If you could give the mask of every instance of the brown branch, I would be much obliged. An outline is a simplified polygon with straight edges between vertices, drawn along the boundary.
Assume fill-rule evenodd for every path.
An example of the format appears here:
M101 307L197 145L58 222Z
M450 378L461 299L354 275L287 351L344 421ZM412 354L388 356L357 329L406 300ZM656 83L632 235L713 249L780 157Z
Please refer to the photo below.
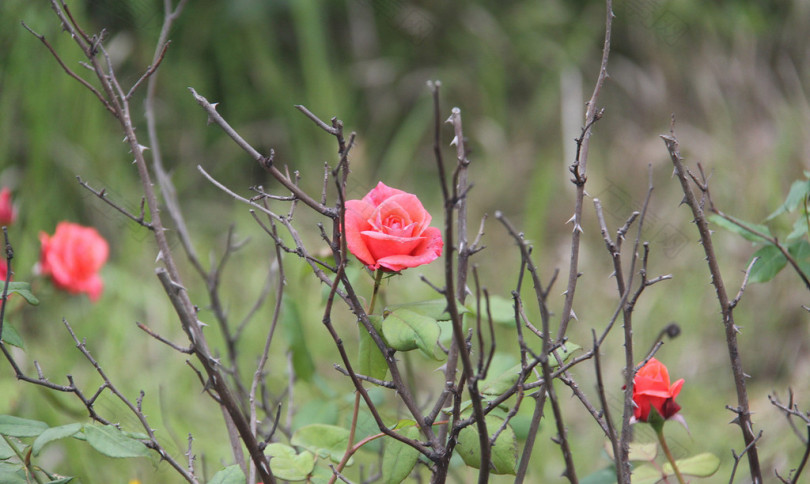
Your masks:
M148 447L158 452L162 460L166 460L169 464L189 482L194 483L198 482L195 476L187 471L184 467L166 452L157 440L153 430L146 417L140 409L140 403L137 407L129 399L123 395L111 381L95 358L94 358L86 347L86 343L79 340L74 331L66 319L63 318L62 321L71 336L79 350L95 369L104 382L97 393L88 402L90 407L104 387L111 392L137 417L142 427L149 437Z
M616 431L610 416L610 411L605 392L602 374L600 354L600 348L596 336L596 332L592 330L593 349L595 362L595 369L597 380L597 391L601 404L607 431L609 441L612 447L617 481L618 483L627 482L626 475L624 471L625 467L622 460L622 454L620 450L620 442L616 435Z
M582 229L581 224L585 191L586 176L591 134L593 124L602 117L603 111L597 109L597 104L602 87L608 76L607 69L611 40L613 15L612 8L612 0L606 0L605 35L600 69L591 98L588 102L585 117L585 125L580 136L577 140L577 153L575 161L571 167L571 171L574 176L573 181L576 187L576 195L574 215L571 220L574 226L572 235L570 263L564 303L560 324L557 335L557 341L562 341L566 334L568 325L573 313L573 304L577 282L580 275L578 266L580 241Z
M458 307L457 297L466 295L466 280L456 280L456 276L466 274L466 259L461 257L462 243L466 246L466 223L461 224L461 213L455 214L467 190L466 181L466 156L462 145L458 150L459 158L453 179L449 186L441 156L440 135L439 83L432 84L434 99L435 144L434 148L444 203L444 273L445 285L444 294L453 331L453 337L445 372L445 381L455 381L455 358L460 357L463 371L458 387L466 379L469 396L472 403L472 412L477 426L482 463L490 462L491 448L482 403L482 397L478 389L478 377L475 372L466 343L461 314ZM445 450L445 454L438 466L433 478L437 481L444 482L451 455L453 439ZM454 269L455 236L454 223L457 216L459 221L459 230L464 229L465 233L459 232L459 272ZM482 484L489 480L489 465L481 464L477 481ZM460 112L459 117L453 121L457 135L461 130ZM455 421L453 433L458 431ZM460 144L464 141L457 138L456 142ZM465 266L463 272L461 268L462 262Z
M107 196L106 189L97 190L93 188L78 175L77 179L80 185L92 193L117 211L138 224L150 230L155 230L151 223L145 221L144 205L144 201L142 198L140 209L140 215L136 216L118 204L110 200Z
M170 341L165 338L154 332L148 327L140 322L136 322L136 325L142 330L154 338L163 343L169 346L175 350L182 353L189 354L193 354L194 350L193 347L184 348Z
M163 44L155 61L148 67L146 71L132 86L124 97L126 99L130 99L134 93L141 85L145 81L155 74L162 61L171 42L166 40Z
M737 396L738 407L735 411L739 417L735 420L740 426L745 444L751 477L755 484L759 484L763 482L756 444L757 437L754 435L745 380L746 376L743 370L737 337L738 328L734 321L733 308L729 299L715 253L707 219L689 184L687 173L680 154L678 141L673 132L661 136L665 143L675 168L675 172L685 196L685 202L690 208L701 239L712 281L721 310L732 372L734 378Z
M73 19L69 23L66 16L71 14L59 6L55 0L51 0L51 5L62 24L86 55L106 95L106 101L102 99L105 107L113 110L133 154L154 229L153 234L159 249L158 258L163 261L165 268L164 275L161 279L181 322L193 344L195 351L220 399L223 409L232 418L241 438L258 468L262 480L270 483L275 482L266 457L259 448L255 435L250 433L250 428L247 422L208 349L208 345L196 318L195 306L182 288L182 282L169 245L160 216L157 196L143 154L145 147L139 143L130 117L129 104L114 74L112 65L100 44L101 36L93 38L93 45L87 45L85 36L77 34L78 27ZM101 49L107 60L107 71L104 70L96 56L97 49Z
M76 80L95 95L110 113L117 117L117 113L110 104L98 90L87 81L65 65L60 56L55 51L51 45L43 35L37 33L26 24L21 22L22 26L43 43L62 68L68 75Z
M298 187L287 177L276 168L272 163L268 163L268 159L262 155L237 133L216 110L216 106L212 104L205 98L197 93L193 88L189 88L196 101L200 104L209 116L209 120L215 123L241 148L256 161L278 181L288 189L295 194L295 196L317 212L331 218L336 218L337 214L335 209L326 206L317 201Z

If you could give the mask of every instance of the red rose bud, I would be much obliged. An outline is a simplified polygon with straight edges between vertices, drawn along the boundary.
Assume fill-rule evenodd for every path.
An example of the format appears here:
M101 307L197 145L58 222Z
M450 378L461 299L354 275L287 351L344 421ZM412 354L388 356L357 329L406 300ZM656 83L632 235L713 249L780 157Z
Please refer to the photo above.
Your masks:
M0 191L0 226L9 226L16 220L17 211L11 200L11 190L7 187L3 187Z
M683 378L670 385L670 378L666 366L653 358L635 374L633 392L633 400L635 404L634 416L637 421L648 422L650 418L651 408L655 408L659 415L665 419L669 419L677 414L681 407L674 401L679 393L684 382Z
M431 217L416 196L397 189L391 188L381 182L361 200L350 200L346 202L345 223L347 249L371 270L382 269L395 272L429 263L442 255L443 242L440 230L434 227L430 227Z
M44 232L40 233L41 248L40 269L41 273L51 277L56 287L71 293L87 293L91 301L96 301L101 295L103 288L103 282L98 272L107 260L109 249L107 242L95 229L68 222L61 222L57 225L54 235L50 236Z

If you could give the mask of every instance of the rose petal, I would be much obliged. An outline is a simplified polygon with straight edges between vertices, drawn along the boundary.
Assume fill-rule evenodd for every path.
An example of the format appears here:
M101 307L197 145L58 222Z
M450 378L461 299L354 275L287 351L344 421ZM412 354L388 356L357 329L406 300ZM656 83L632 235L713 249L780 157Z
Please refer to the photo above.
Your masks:
M424 208L420 200L414 194L403 193L391 197L386 202L398 205L403 210L408 213L412 220L422 225L422 231L430 224L431 216ZM384 205L381 205L381 210Z
M345 236L348 250L370 268L375 269L379 267L367 246L360 232L370 229L370 225L367 221L368 217L373 213L374 208L364 201L356 200L351 200L346 202L345 222L346 230Z
M434 227L429 227L423 234L422 243L414 249L412 253L408 255L394 255L379 259L378 263L382 266L394 271L399 271L431 262L441 255L443 247L443 243L440 230Z
M643 395L651 397L668 398L672 397L672 396L669 390L655 390L649 389L647 390L642 390L635 393L638 395Z
M685 381L684 379L680 379L674 383L671 388L670 391L672 398L675 398L680 392L683 385Z
M422 238L418 237L398 237L373 231L363 231L362 234L366 246L376 261L378 261L383 258L396 255L405 255L410 254L422 243Z
M379 205L387 199L399 194L407 194L407 192L386 186L383 182L379 182L377 186L368 193L367 195L363 197L363 201L374 207Z
M395 200L387 200L380 205L369 219L369 222L375 230L381 231L385 231L386 227L397 228L414 225L411 214ZM418 233L413 234L418 236Z

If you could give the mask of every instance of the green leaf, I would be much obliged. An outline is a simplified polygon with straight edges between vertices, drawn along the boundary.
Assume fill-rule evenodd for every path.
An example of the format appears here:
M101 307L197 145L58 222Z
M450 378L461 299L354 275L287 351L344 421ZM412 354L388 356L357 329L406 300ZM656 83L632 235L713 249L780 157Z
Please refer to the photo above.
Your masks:
M658 444L654 442L650 443L630 443L629 460L634 461L651 461L656 458L658 451Z
M0 460L5 460L15 456L16 455L13 449L6 443L5 439L0 438Z
M810 180L797 180L792 184L787 197L784 203L779 208L766 218L766 221L770 220L783 213L794 211L800 204L802 204L810 192Z
M295 431L300 428L313 423L335 424L338 420L338 407L331 401L327 399L315 398L308 400L296 409L292 424L292 430Z
M808 224L807 215L803 214L794 221L793 227L791 233L784 239L789 241L805 236L808 232Z
M514 300L510 298L506 298L498 295L490 295L488 299L489 303L489 314L491 315L493 323L515 326L515 317ZM487 321L487 308L486 304L487 299L482 299L480 302L481 317L483 321Z
M710 453L703 453L688 458L676 460L676 465L682 474L698 477L708 477L712 475L719 469L720 461L716 456ZM670 474L674 474L670 463L665 463L663 467L664 472Z
M0 484L29 484L25 477L20 465L17 465L12 468L7 469L5 468L0 468Z
M347 444L349 436L349 430L338 426L322 424L311 424L298 429L293 435L290 441L292 445L302 447L322 457L327 457L336 463L340 461L347 449Z
M615 467L611 466L597 471L579 480L579 484L613 484L617 483Z
M39 455L42 448L47 444L53 441L73 436L73 435L82 430L82 424L78 423L74 423L66 425L50 428L41 433L35 440L32 445L32 451L35 456Z
M435 319L424 316L407 309L398 309L388 314L382 324L384 336L391 347L400 351L408 351L418 348L428 357L439 361L445 356L437 344L440 334L440 329Z
M582 346L569 342L565 342L561 347L556 350L556 354L559 356L563 363L570 359L574 353L582 349ZM550 357L550 364L551 368L555 368L559 366L559 362L556 357Z
M358 442L366 438L380 433L379 427L370 411L362 409L358 413L358 417L355 432L355 442ZM382 449L383 439L375 439L364 444L362 448L367 451L374 453L379 453ZM351 425L351 415L347 415L346 422L347 427Z
M806 275L810 276L810 243L804 239L803 239L792 242L788 247L788 251L797 263L802 272Z
M22 349L24 349L24 344L22 339L20 335L13 326L11 326L7 321L3 323L2 334L0 338L4 342Z
M392 427L390 427L392 431L393 430L403 429L409 427L413 427L417 426L417 424L414 420L408 419L400 419L402 420L398 420L396 424Z
M315 464L315 457L311 452L307 451L298 454L295 449L285 444L277 443L271 443L265 450L265 454L271 457L270 462L270 466L273 473L279 479L290 481L300 481L305 480L312 471Z
M8 436L19 437L36 437L49 428L47 424L40 421L25 419L9 415L0 415L0 434Z
M419 451L404 443L392 438L393 439L386 439L385 449L383 454L382 471L382 482L385 484L398 484L407 478L418 461ZM404 436L413 439L418 439L420 434L418 427L416 427L415 422L410 421L411 425L407 425L403 424L399 433ZM401 422L396 425L400 426Z
M491 457L492 473L497 474L515 474L517 461L517 441L512 428L508 424L491 447ZM479 437L477 424L473 424L462 429L458 436L457 451L467 465L476 468L480 468L481 462L481 455L479 443ZM490 414L485 417L488 432L491 438L503 423L503 419Z
M146 440L150 440L150 437L146 434L142 432L132 432L124 430L121 430L122 434L130 438L142 441Z
M388 366L384 356L368 332L360 322L358 326L359 336L358 357L356 365L354 369L358 373L381 380L384 379L388 371ZM377 329L378 333L382 335L382 322L380 316L370 316L369 319L372 325Z
M496 352L493 357L486 378L479 383L479 387L482 393L489 395L500 395L511 387L517 380L520 369L520 365L517 361L516 357L510 354Z
M766 282L772 279L787 263L787 259L775 245L766 245L752 255L758 258L751 269L749 276L749 282Z
M451 319L447 309L447 301L444 297L431 300L394 305L392 305L386 308L386 312L392 312L401 309L405 309L427 317L439 321L445 321ZM459 302L457 302L459 314L467 313L471 311Z
M652 461L656 458L658 451L658 444L654 442L647 443L635 442L631 442L629 450L629 461L639 461L648 462ZM612 446L608 440L604 444L604 449L609 459L614 461L614 455Z
M297 377L305 382L310 382L315 371L315 365L308 347L304 331L302 329L303 319L300 308L296 301L290 298L284 298L282 304L281 322L292 356L293 367Z
M50 480L48 484L66 484L70 482L75 478L73 477L64 477L59 479L51 481Z
M39 300L34 295L31 291L31 287L30 283L26 282L9 282L8 295L15 293L19 294L22 297L31 305L39 305ZM4 284L4 281L0 280L0 284ZM3 286L0 286L0 293L2 290Z
M519 363L500 373L494 372L498 367L494 365L496 359L493 359L493 368L490 368L490 374L486 379L482 381L481 392L488 395L499 395L510 389L517 381L523 366ZM574 343L567 342L561 348L557 350L557 353L564 362L570 358L574 352L582 348ZM557 358L552 357L548 360L552 369L560 365ZM527 378L532 374L530 373L524 376Z
M85 425L82 429L88 443L99 452L107 456L115 458L120 458L143 457L149 454L148 448L141 442L126 436L117 428L111 425L100 426L92 425Z
M232 465L221 470L214 475L208 482L208 484L245 484L246 479L242 470L239 465Z
M740 235L750 241L759 243L768 242L763 237L743 228L736 224L716 214L713 214L708 217L709 221L725 229ZM756 231L769 237L773 237L772 236L767 226L734 219L751 229Z
M663 479L662 471L659 470L649 465L642 465L637 467L633 468L632 475L632 484L656 484Z
M677 465L682 474L698 477L707 477L713 475L719 468L720 462L718 458L712 454L708 453L704 453L689 458L676 460ZM633 470L632 480L633 484L656 484L665 477L671 477L675 475L669 462L663 464L661 471L649 465L643 465Z
M332 471L328 468L323 466L316 466L309 477L309 482L312 484L328 484L331 479L333 475Z
M532 422L532 417L531 413L520 413L514 415L510 421L510 424L518 440L523 441L527 440L530 433ZM543 421L539 425L539 430L543 432Z

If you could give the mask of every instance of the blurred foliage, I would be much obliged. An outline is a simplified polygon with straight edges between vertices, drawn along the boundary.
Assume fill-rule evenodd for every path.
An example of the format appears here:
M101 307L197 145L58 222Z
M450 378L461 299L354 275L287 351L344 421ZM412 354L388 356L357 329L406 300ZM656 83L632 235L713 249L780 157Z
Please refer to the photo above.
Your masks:
M596 0L496 1L319 0L191 2L169 37L173 40L159 72L158 112L160 141L201 254L222 254L227 221L252 242L234 256L224 275L227 303L236 320L247 312L270 269L271 244L245 211L198 176L196 164L236 190L274 183L205 117L186 89L189 85L219 105L219 111L255 146L302 174L302 185L319 191L323 163L336 161L334 142L292 106L302 103L324 120L337 115L359 138L353 153L350 195L358 198L380 179L419 195L436 214L440 207L432 150L432 111L425 81L441 79L444 112L459 105L472 152L471 226L485 213L502 210L531 238L543 276L567 267L573 189L566 179L583 110L597 72L603 36L604 4ZM648 290L636 309L634 332L640 353L673 320L682 325L682 336L667 343L658 356L685 385L679 399L693 434L673 432L685 455L709 451L721 457L720 476L729 474L731 445L741 451L738 429L726 424L734 396L718 311L699 246L658 134L668 131L673 112L681 147L691 166L699 160L710 174L715 204L730 215L760 223L777 208L807 165L810 143L807 80L810 75L810 4L801 0L753 2L702 2L695 0L618 0L608 82L600 102L607 112L593 132L588 192L602 200L610 226L619 227L644 198L650 164L655 191L644 235L652 244L650 275L673 273L673 280ZM133 323L140 320L177 342L184 338L152 274L155 250L147 234L111 211L75 182L77 174L135 213L141 192L118 126L87 91L63 73L43 46L19 25L20 20L47 37L68 65L80 72L79 53L61 31L46 1L6 0L0 4L0 184L13 188L21 215L10 231L18 280L31 280L42 304L6 315L27 341L26 359L37 359L53 381L68 373L89 386L98 378L73 347L59 320L68 318L100 362L130 396L146 390L144 407L162 436L182 456L189 431L208 478L230 457L221 415L179 355L143 335ZM765 394L793 386L800 404L810 402L806 376L810 371L805 290L795 275L783 271L770 283L749 286L737 312L756 425L766 431L761 453L766 469L787 470L797 463L800 447ZM38 256L38 231L50 232L60 219L96 226L111 241L112 259L103 272L108 287L99 304L62 294L30 275ZM353 399L348 385L332 373L337 354L319 327L319 290L299 263L287 258L288 294L297 294L298 320L315 368L314 382L295 385L296 406L313 421L329 424L345 421ZM90 33L106 29L107 45L123 83L133 83L150 63L162 19L161 1L95 0L68 3ZM591 327L603 328L616 302L610 266L591 206L587 206L574 340L587 346ZM165 466L107 459L79 448L54 444L42 452L46 463L87 483L174 480ZM6 364L0 371L0 411L60 425L85 418L73 399L17 384ZM509 296L519 259L500 226L487 222L487 250L478 257L482 279L494 295ZM575 442L574 455L582 474L602 467L600 436L586 412L573 401L564 408L572 436L592 436ZM731 233L716 234L729 287L736 287L755 248ZM557 480L563 466L545 425L536 448L531 477L534 481ZM623 359L618 332L607 343L603 360L609 392L619 408ZM391 304L432 297L414 273L390 284ZM254 363L273 301L246 331L242 354L246 369ZM287 342L277 335L268 387L284 389ZM411 380L427 389L442 386L434 369L406 356ZM585 363L575 374L586 393L593 390L592 367ZM137 425L123 409L101 400L127 426ZM528 417L521 412L514 421L517 438L524 438ZM141 91L133 102L142 137ZM503 348L511 342L508 327L497 328ZM205 301L204 287L189 287L195 300ZM354 321L346 314L342 330L352 335ZM469 477L461 465L452 477L461 483ZM767 222L783 233L791 230L777 219ZM370 289L371 279L356 273L361 288ZM335 403L327 409L310 403L319 399ZM637 438L653 440L638 428Z

